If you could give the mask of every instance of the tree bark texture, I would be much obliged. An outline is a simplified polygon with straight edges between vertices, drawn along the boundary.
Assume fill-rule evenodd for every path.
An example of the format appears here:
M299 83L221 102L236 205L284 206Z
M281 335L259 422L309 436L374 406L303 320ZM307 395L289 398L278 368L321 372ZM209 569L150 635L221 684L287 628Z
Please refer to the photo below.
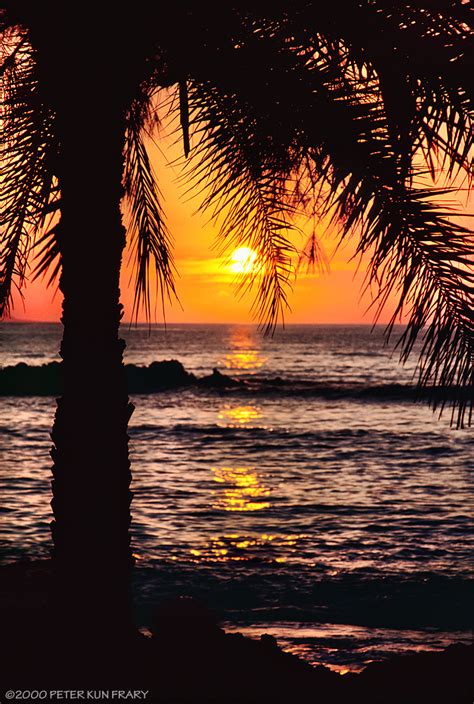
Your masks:
M61 348L64 394L58 401L52 436L53 479L52 483L54 590L52 604L55 624L67 634L85 637L88 645L102 636L108 640L128 634L132 624L130 586L132 560L129 534L131 493L127 427L133 408L128 399L123 361L124 342L118 337L121 315L119 280L125 236L121 213L124 132L126 111L143 77L148 49L132 18L141 19L141 14L98 3L73 6L59 1L51 3L49 14L40 2L29 5L28 12L32 43L37 53L38 75L44 101L53 109L60 150L53 160L61 192L61 217L58 239L61 262L60 288L64 296L62 319L64 333Z
M123 121L120 109L96 91L93 120L86 109L74 103L64 104L58 120L61 137L60 172L61 200L60 246L62 269L60 288L64 296L62 319L64 329L61 351L63 362L63 396L58 402L52 436L53 479L52 492L55 585L54 608L59 624L78 636L93 629L107 636L125 634L131 625L130 572L132 565L129 531L131 501L127 425L133 408L128 399L123 363L124 342L118 338L121 315L119 277L125 235L120 212L123 135Z

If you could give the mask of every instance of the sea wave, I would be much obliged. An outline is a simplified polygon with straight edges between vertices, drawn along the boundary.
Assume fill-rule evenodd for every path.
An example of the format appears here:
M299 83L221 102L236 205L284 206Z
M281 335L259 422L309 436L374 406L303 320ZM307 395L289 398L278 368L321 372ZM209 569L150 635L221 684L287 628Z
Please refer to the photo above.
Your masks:
M314 570L301 570L296 581L293 568L277 564L267 564L263 578L252 565L236 567L234 562L227 570L221 569L219 574L212 573L206 565L180 564L164 561L159 561L152 565L138 565L134 576L135 590L143 604L149 604L167 598L185 594L205 600L210 592L226 617L248 619L255 624L261 621L282 622L290 620L302 623L349 623L375 627L469 629L472 624L471 600L473 581L465 578L442 576L427 572L404 575L379 576L353 573L334 577L323 574L316 578Z
M294 396L333 399L349 398L362 400L367 399L382 399L386 401L394 401L416 399L428 396L441 400L447 400L472 397L472 387L467 388L453 387L448 388L439 386L423 390L412 384L390 383L371 384L330 382L326 383L305 377L292 377L270 376L233 377L222 373L216 369L210 374L199 377L187 371L178 360L164 360L153 362L147 366L141 366L130 364L125 365L129 394L147 394L187 388L213 390L220 392L260 395ZM29 365L23 362L16 365L0 368L0 396L58 396L62 391L62 365L58 361L42 365Z

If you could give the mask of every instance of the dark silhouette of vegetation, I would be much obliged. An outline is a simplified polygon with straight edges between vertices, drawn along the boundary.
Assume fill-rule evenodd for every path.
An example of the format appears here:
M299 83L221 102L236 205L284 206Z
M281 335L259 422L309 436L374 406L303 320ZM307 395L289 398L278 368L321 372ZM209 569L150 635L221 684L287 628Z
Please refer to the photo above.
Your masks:
M150 270L156 270L163 297L175 295L171 244L145 139L157 124L160 100L178 113L190 189L201 194L202 204L220 224L224 246L246 245L257 251L262 265L242 285L256 286L255 310L264 327L271 330L286 308L295 252L287 234L301 210L338 223L342 240L356 233L359 253L369 253L368 285L373 286L378 311L392 293L399 301L386 335L401 312L408 313L408 324L399 345L404 360L421 336L420 384L461 389L452 406L457 424L463 424L468 404L465 388L472 385L474 338L473 304L472 237L445 202L451 189L437 184L440 170L452 182L470 183L472 45L469 32L470 8L463 0L428 0L398 4L389 0L349 0L337 4L305 1L261 3L134 3L129 6L25 0L3 0L0 27L3 37L2 66L2 173L0 263L0 303L3 314L9 311L13 286L21 287L32 266L38 276L50 271L63 293L63 395L58 404L53 431L53 531L58 623L84 634L97 622L108 636L121 637L130 630L130 470L127 425L132 409L127 396L119 328L121 316L119 276L126 235L119 207L125 198L133 215L129 235L136 263L136 303L150 313ZM313 233L306 252L314 259L319 250Z

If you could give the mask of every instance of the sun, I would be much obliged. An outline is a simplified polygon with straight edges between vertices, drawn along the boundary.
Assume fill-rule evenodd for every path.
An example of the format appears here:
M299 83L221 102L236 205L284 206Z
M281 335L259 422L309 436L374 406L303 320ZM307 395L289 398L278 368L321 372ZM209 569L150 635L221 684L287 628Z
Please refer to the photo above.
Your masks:
M246 247L242 247L235 250L234 251L231 256L231 261L229 267L231 272L238 273L251 273L254 271L257 258L257 253L251 249Z

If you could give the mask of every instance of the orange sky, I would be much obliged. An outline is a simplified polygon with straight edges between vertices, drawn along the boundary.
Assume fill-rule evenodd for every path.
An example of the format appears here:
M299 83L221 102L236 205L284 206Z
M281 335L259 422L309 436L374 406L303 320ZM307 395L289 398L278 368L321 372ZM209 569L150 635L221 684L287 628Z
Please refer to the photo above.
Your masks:
M252 298L249 294L240 299L236 293L235 275L212 247L218 229L208 222L209 214L195 212L198 206L198 199L186 200L183 184L177 184L178 167L167 165L166 159L175 159L182 147L170 147L171 139L165 139L160 144L160 150L151 144L150 153L158 175L159 185L164 197L163 204L168 226L175 239L175 259L179 276L176 282L182 309L177 302L166 306L166 322L252 322L251 308ZM322 274L301 272L294 283L288 299L291 307L284 318L287 323L372 323L373 313L367 310L371 298L367 295L361 300L363 269L356 275L356 261L349 262L356 242L350 241L331 258L330 272ZM42 282L37 281L26 285L24 304L15 296L16 304L12 313L13 319L21 320L58 321L60 316L61 296ZM129 286L130 270L124 265L122 277L122 301L125 307L125 320L130 320L133 304L133 292ZM322 240L328 255L334 253L335 237ZM302 248L306 238L296 234L295 246ZM157 307L156 322L163 322L160 303ZM380 320L385 321L390 317L388 310ZM141 314L139 321L145 320Z
M183 203L173 185L171 170L165 179L161 178L160 185L166 197L165 206L168 226L175 239L175 260L178 272L176 285L181 305L176 301L166 307L166 322L252 322L251 305L253 299L251 293L241 297L237 294L236 276L224 257L220 257L212 246L215 241L217 229L207 222L207 216L201 213L193 214L197 203ZM330 273L312 274L301 271L292 285L293 290L289 294L290 309L285 316L286 323L324 323L371 322L370 314L363 316L369 299L365 298L363 304L359 303L362 274L355 276L356 262L348 263L354 244L350 243L331 260ZM21 320L59 321L62 296L53 287L47 288L42 280L26 284L23 304L16 295L12 318ZM124 260L125 264L121 280L122 300L125 307L125 320L130 318L133 306L133 290L129 285L130 273L126 254ZM155 316L158 322L163 321L160 302ZM326 241L326 250L329 255L334 248L334 242ZM297 236L296 245L302 247L304 242L303 236Z

